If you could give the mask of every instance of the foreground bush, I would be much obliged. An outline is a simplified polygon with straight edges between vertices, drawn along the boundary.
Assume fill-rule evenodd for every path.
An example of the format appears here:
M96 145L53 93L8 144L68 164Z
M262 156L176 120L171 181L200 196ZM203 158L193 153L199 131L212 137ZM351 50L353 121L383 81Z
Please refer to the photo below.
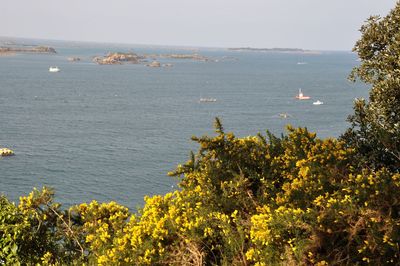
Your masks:
M200 145L200 151L183 165L179 166L171 175L180 177L180 190L162 196L146 197L143 209L132 216L128 209L113 202L100 204L96 202L75 206L65 212L60 211L59 205L52 203L52 194L50 190L35 191L26 197L22 197L18 207L1 197L0 228L0 261L17 263L62 264L140 265L316 265L393 264L399 262L400 222L400 174L391 172L383 168L378 171L364 170L357 172L352 166L353 150L344 147L344 143L334 139L321 140L304 128L288 128L288 135L278 138L268 133L266 138L260 135L255 137L237 138L232 133L225 133L217 119L217 135L213 137L194 138Z

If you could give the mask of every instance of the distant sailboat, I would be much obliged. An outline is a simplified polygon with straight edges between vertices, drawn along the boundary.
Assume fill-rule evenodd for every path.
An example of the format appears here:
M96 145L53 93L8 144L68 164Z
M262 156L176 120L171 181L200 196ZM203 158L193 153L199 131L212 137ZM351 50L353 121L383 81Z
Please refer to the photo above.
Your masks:
M297 94L295 98L301 100L307 100L311 98L310 96L304 96L301 89L300 87L298 95Z

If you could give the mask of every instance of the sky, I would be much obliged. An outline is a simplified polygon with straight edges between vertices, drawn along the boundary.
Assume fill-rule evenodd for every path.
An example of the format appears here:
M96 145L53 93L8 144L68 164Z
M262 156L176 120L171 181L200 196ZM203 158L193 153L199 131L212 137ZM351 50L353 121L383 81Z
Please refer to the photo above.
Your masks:
M359 28L370 15L386 15L395 5L398 0L34 0L0 0L0 36L82 41L141 44L207 47L218 47L299 48L315 50L351 50L356 40L360 37Z

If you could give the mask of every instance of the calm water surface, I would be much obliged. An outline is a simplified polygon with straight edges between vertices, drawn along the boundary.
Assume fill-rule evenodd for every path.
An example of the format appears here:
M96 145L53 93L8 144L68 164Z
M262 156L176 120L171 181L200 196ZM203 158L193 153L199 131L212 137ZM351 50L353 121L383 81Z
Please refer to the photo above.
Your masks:
M102 55L109 51L134 51L140 53L190 53L191 51L166 48L156 48L56 43L57 55L19 55L0 58L0 145L13 149L17 156L0 159L0 191L14 201L35 187L50 186L56 189L56 199L67 206L94 199L101 201L114 200L131 208L142 204L144 195L163 194L176 188L176 180L167 176L167 172L186 160L190 150L197 150L197 146L189 140L192 135L213 134L213 119L217 116L221 118L227 131L232 131L239 136L253 135L268 129L277 134L283 132L286 124L306 126L320 137L336 137L347 128L346 116L352 111L352 103L355 97L365 97L368 91L364 86L349 83L346 76L357 62L354 54L334 52L310 55L240 52L204 49L198 53L220 60L212 63L177 60L164 60L175 65L171 68L150 68L140 65L97 66L90 61L93 55ZM299 87L305 94L313 97L311 101L296 101L294 97ZM201 97L217 98L216 103L198 103ZM72 63L67 61L68 56L78 56L82 58L81 62ZM58 66L62 70L58 73L48 73L49 66ZM311 103L319 98L325 105L316 106ZM286 119L279 117L280 112L290 114Z

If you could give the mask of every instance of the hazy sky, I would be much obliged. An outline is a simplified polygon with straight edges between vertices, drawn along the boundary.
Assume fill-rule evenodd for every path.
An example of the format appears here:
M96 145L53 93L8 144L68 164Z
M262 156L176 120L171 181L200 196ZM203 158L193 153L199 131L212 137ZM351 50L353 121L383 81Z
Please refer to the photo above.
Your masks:
M147 44L202 46L219 47L284 47L327 50L350 50L360 35L358 30L367 17L373 14L384 15L395 6L396 0L0 0L0 36L28 37L65 40L90 41Z

